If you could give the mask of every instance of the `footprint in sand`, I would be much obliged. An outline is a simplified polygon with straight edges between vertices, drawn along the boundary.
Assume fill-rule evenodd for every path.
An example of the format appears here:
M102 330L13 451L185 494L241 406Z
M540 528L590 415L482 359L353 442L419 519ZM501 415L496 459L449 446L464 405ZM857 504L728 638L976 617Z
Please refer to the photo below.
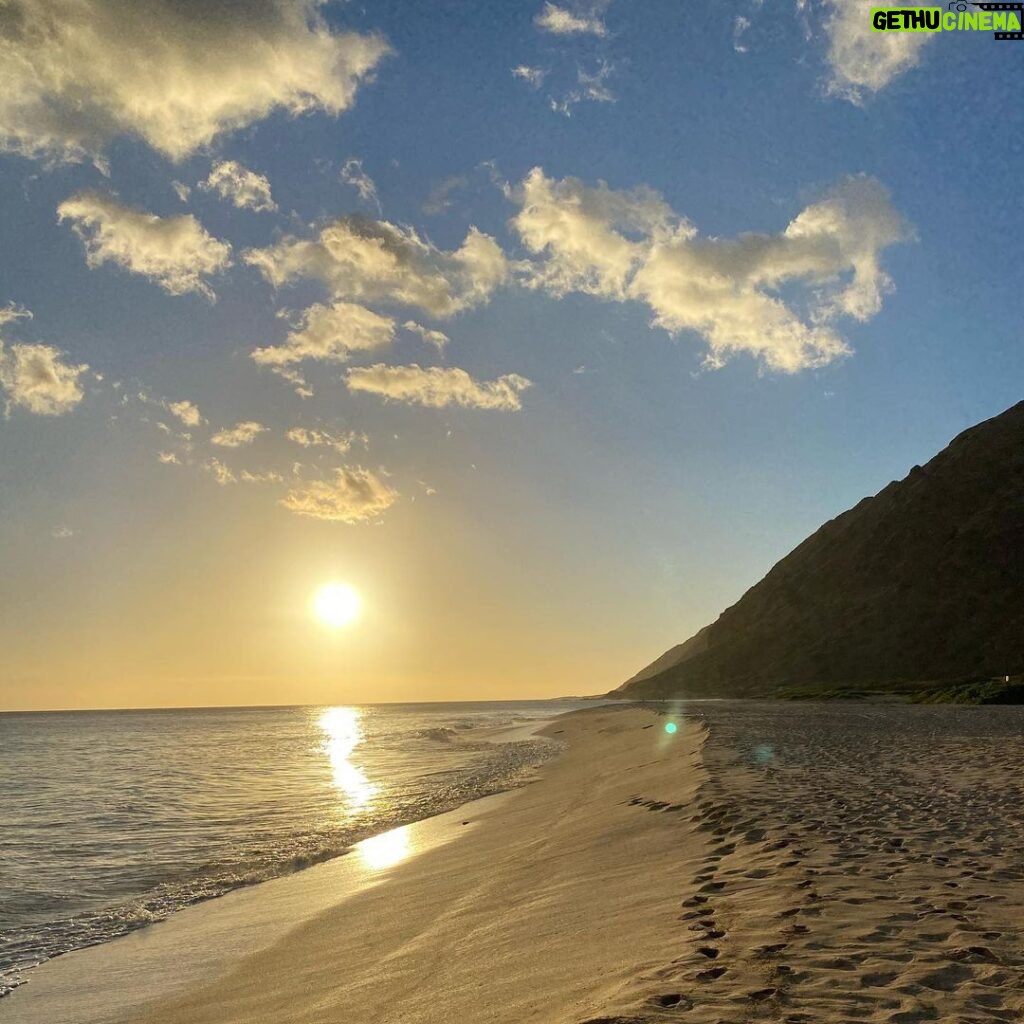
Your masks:
M724 975L727 969L721 966L716 966L700 972L698 972L696 976L698 980L706 982L718 979Z
M949 953L950 959L963 963L1001 963L997 955L991 950L981 945L955 949Z
M685 1009L691 1009L693 1004L684 996L680 993L669 993L656 997L655 1002L662 1007L679 1007Z
M860 982L863 987L880 988L889 986L899 975L895 972L872 972L862 976Z

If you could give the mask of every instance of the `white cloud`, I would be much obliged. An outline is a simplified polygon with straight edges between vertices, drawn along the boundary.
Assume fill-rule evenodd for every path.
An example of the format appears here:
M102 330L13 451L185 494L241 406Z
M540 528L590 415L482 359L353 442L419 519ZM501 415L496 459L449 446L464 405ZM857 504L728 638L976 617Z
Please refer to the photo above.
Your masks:
M333 434L324 430L296 427L288 430L286 434L287 439L303 447L325 447L331 449L340 454L347 454L358 441L365 445L367 440L366 436L351 432L343 434Z
M148 278L174 296L196 291L213 301L215 297L203 276L220 272L230 265L230 245L213 238L192 215L184 214L163 218L153 214L122 205L112 197L95 191L84 191L63 202L57 210L60 221L69 220L85 246L87 263L91 268L110 262Z
M88 368L86 364L74 365L65 362L65 354L55 347L45 344L13 343L8 349L0 336L0 388L5 394L8 415L12 407L21 407L35 414L54 416L66 413L79 404L84 394L79 378ZM0 328L21 319L31 319L31 313L23 308L10 304L0 309Z
M273 285L280 286L298 278L311 278L324 282L336 298L358 302L385 302L420 308L437 317L447 317L487 301L494 289L505 280L509 269L502 250L491 237L471 228L459 250L447 252L422 239L413 229L351 215L337 219L323 227L315 240L287 237L269 248L249 250L243 255L246 262L258 268Z
M255 349L250 356L260 365L279 367L309 359L346 362L353 352L368 351L388 346L394 338L395 322L358 304L339 301L329 306L315 304L301 313L298 324L288 335L283 345Z
M238 422L234 427L222 429L214 434L211 438L211 443L223 447L235 448L250 444L258 435L269 430L264 425L253 421Z
M187 203L191 195L191 187L180 181L175 180L171 182L171 188L182 203Z
M544 69L525 65L518 65L512 69L512 75L517 78L524 81L533 88L536 89L541 86L548 72Z
M8 351L0 340L0 386L6 394L9 406L18 406L40 415L62 415L77 406L84 396L78 377L89 368L85 364L71 365L64 361L65 354L55 347L44 344L13 344Z
M417 335L424 341L432 345L441 352L450 341L450 338L444 333L438 330L430 329L411 320L409 320L402 325L405 330Z
M701 236L690 222L674 213L657 193L644 189L616 193L602 183L590 188L575 178L556 181L534 168L517 193L521 208L512 222L527 248L541 258L525 282L559 296L574 290L617 301L644 301L653 312L653 322L671 332L694 331L707 342L707 365L718 366L737 353L753 354L767 369L788 372L824 365L850 353L832 322L842 315L865 321L877 313L892 283L879 264L884 249L911 236L909 228L892 206L884 188L876 180L863 176L845 179L819 201L808 206L779 234L743 234L732 240ZM803 287L803 307L777 294L783 287Z
M269 179L247 168L235 161L220 161L214 164L207 179L200 183L201 189L214 192L237 207L258 212L273 212L279 208L273 199Z
M162 402L163 407L187 426L195 427L202 424L203 418L199 410L195 404L187 400L172 402L168 401Z
M588 34L603 37L608 33L601 15L608 3L591 4L587 13L572 10L546 1L542 10L535 18L536 27L553 34L566 35Z
M202 0L8 0L0 8L0 143L6 149L51 160L75 160L98 155L109 140L121 134L136 135L172 159L181 160L223 133L256 123L277 109L295 116L318 108L336 116L352 105L357 89L389 50L380 37L332 31L320 14L321 0L252 0L214 3Z
M871 11L873 7L919 6L915 3L904 3L892 0L821 0L826 13L825 30L828 40L827 58L831 72L829 91L855 103L861 103L866 96L879 92L900 75L916 66L921 60L924 48L935 36L931 32L876 32L871 28Z
M66 540L75 536L76 531L65 525L61 525L51 529L51 536L57 540Z
M462 368L422 367L415 364L407 366L376 365L350 369L346 375L346 384L350 390L372 393L390 400L436 408L455 405L469 408L512 411L521 409L520 392L530 387L532 382L521 376L512 374L502 376L493 381L476 381Z
M158 461L162 464L169 465L180 465L181 461L178 455L171 451L159 451L157 454Z
M341 181L355 188L360 196L364 201L373 203L380 211L380 204L376 184L364 170L360 159L349 158L342 167L339 176Z
M352 524L377 518L393 505L399 494L373 472L358 466L344 466L336 469L332 480L306 482L290 490L280 502L284 507L299 515L322 520L342 522Z
M666 237L688 228L656 191L643 187L629 191L612 191L604 182L590 188L574 177L560 181L548 178L540 168L533 169L524 181L517 195L521 208L512 223L530 252L548 257L533 268L528 284L559 296L575 291L621 300L627 297L632 276L641 263L652 239Z

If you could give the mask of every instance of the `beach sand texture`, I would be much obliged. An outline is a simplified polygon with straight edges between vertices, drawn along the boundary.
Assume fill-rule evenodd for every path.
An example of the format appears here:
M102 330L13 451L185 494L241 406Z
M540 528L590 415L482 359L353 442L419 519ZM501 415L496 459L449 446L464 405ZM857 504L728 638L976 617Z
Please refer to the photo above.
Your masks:
M568 741L568 753L544 768L543 778L488 813L465 838L396 867L387 883L331 908L213 983L132 1016L145 1024L346 1024L533 1021L554 1024L646 1024L650 1022L829 1022L1018 1021L1024 1019L1024 829L1024 709L891 706L853 703L720 702L680 706L672 717L682 728L672 737L663 730L668 718L649 709L595 709L560 718L547 732Z

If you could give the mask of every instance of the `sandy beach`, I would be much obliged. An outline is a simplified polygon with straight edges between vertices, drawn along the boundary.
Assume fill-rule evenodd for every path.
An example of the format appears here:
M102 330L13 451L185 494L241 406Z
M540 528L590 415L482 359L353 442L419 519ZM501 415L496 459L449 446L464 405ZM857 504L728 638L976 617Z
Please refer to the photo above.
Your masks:
M1016 1021L1024 1011L1024 805L1018 771L1024 757L1024 712L1010 708L920 707L856 703L711 702L666 708L602 708L565 715L545 730L567 746L564 754L544 767L540 780L469 815L466 835L392 867L383 881L315 914L254 955L238 958L220 977L172 995L106 1018L128 1024L291 1024L464 1021L629 1024L667 1020L708 1023L750 1021ZM17 993L0 1008L0 1019L20 1021Z

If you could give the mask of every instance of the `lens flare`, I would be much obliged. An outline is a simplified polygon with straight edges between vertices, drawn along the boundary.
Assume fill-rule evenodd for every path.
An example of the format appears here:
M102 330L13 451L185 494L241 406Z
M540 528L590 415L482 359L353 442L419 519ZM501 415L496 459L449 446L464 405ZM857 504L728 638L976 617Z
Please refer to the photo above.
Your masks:
M672 735L677 732L677 727L676 723L670 721L664 726L664 730L667 734Z

